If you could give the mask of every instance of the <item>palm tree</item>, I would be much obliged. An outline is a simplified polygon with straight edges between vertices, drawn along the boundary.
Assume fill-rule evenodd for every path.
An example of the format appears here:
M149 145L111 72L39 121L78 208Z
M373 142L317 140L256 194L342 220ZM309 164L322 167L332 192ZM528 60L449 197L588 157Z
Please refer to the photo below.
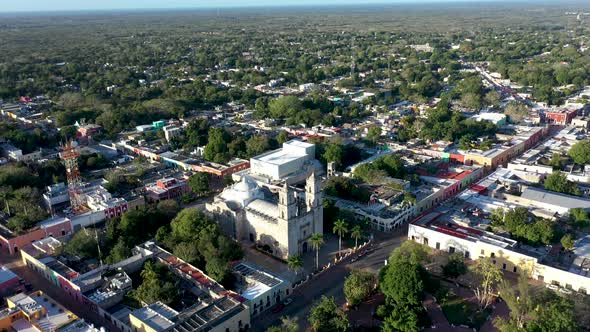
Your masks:
M4 202L6 211L10 216L10 209L9 200L13 198L13 192L9 189L11 188L3 187L1 188L0 189L0 200L1 198Z
M314 233L311 237L310 239L310 243L313 249L316 250L316 269L319 269L319 252L320 248L324 243L323 235L320 233Z
M303 266L303 262L302 258L298 255L294 256L290 256L287 261L288 268L293 271L297 275L299 271L302 267Z
M359 247L358 246L358 240L362 235L362 230L360 226L361 225L355 225L352 230L351 233L351 238L352 236L355 240L355 248Z
M348 225L345 220L341 219L339 219L334 222L333 231L333 233L338 235L339 237L339 255L341 251L341 242L342 236L348 232Z

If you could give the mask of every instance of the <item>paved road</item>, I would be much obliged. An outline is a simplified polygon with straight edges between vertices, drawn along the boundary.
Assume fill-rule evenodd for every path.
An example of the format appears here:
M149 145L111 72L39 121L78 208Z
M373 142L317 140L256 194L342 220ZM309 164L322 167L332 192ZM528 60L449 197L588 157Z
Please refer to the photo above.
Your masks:
M120 330L115 326L97 313L89 310L66 294L63 290L41 276L25 265L20 258L20 255L10 255L6 252L2 250L0 253L0 264L5 265L21 278L32 285L34 290L40 290L58 302L79 317L84 319L88 322L94 324L95 327L104 327L109 331L115 332Z
M264 331L271 326L280 325L280 318L283 316L289 316L297 319L301 330L305 330L308 326L307 319L310 310L315 301L319 300L322 295L331 296L335 297L336 301L339 305L345 305L345 300L343 290L343 285L345 277L354 269L362 269L377 272L383 265L385 259L389 256L390 252L398 246L406 239L407 233L407 226L387 234L376 234L373 247L377 249L354 262L351 262L352 256L339 264L331 268L295 290L292 296L294 301L279 313L272 313L272 309L266 312L261 316L254 319L252 326L254 331Z

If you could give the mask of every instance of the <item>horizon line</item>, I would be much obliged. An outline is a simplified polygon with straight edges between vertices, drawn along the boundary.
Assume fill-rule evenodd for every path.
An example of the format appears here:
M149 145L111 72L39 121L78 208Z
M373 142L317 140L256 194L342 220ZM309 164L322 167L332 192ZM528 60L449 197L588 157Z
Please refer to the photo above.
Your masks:
M283 8L314 8L323 7L327 8L334 7L346 7L389 6L409 5L417 7L428 5L460 4L469 5L492 4L519 4L536 3L561 5L585 2L582 0L567 0L563 1L557 0L518 0L514 1L508 0L479 0L475 1L467 0L448 0L440 1L432 0L417 2L410 0L398 0L400 1L386 3L382 2L371 2L363 4L354 4L350 3L338 4L334 3L322 4L290 4L254 5L232 5L210 6L212 5L196 6L166 7L149 7L143 8L139 7L127 8L112 8L72 9L64 9L28 10L0 11L0 14L38 14L49 13L82 13L105 12L131 12L154 11L174 11L191 10L200 11L242 9L256 9L265 8L269 9L274 8L278 9Z

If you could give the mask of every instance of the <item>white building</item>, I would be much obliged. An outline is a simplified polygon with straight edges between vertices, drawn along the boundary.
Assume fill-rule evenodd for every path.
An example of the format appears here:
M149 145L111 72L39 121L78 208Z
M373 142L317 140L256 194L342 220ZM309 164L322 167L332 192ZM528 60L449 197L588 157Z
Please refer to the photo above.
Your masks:
M532 247L523 245L514 240L463 223L466 215L445 211L434 211L425 215L408 226L408 239L421 243L435 249L453 253L462 253L466 258L475 259L488 258L495 265L505 271L516 273L526 271L531 278L547 283L584 293L590 290L590 276L589 271L590 253L590 240L578 241L576 245L579 251L571 264L549 263L545 261L550 257L548 247ZM472 222L471 218L466 218Z
M183 133L181 128L174 125L168 125L164 127L163 128L163 132L164 130L165 137L168 142L174 137L178 136Z
M55 184L46 187L46 191L43 195L44 200L47 207L51 208L56 205L64 203L69 202L69 198L68 189L66 185L62 182Z
M10 159L18 162L22 161L23 162L30 162L35 161L41 159L42 155L42 151L41 149L31 152L27 154L23 154L22 150L8 143L3 143L0 147L2 149L3 155Z
M259 315L278 304L290 295L290 291L291 287L290 283L258 268L244 262L237 265L233 268L233 272L238 278L238 293L247 300L244 304L249 308L251 317Z
M257 244L263 249L278 257L285 258L305 252L309 249L308 241L313 233L323 233L323 212L320 180L316 173L321 172L321 166L315 158L315 145L293 140L283 144L283 148L252 158L250 169L234 174L237 184L227 188L210 203L206 205L207 211L219 221L222 229L239 240Z

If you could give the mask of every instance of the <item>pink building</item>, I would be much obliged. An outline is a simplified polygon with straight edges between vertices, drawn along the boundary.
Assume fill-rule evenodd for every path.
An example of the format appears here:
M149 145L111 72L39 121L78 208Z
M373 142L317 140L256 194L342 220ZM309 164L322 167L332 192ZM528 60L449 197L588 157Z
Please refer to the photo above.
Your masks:
M565 125L570 123L577 115L577 111L572 109L562 109L560 110L556 110L548 111L544 113L544 119L546 123L550 124L561 125Z
M170 178L163 178L150 185L146 186L146 190L147 194L151 200L156 201L164 200L169 199L175 199L180 197L185 194L190 192L190 189L186 180L182 179Z
M73 228L70 219L63 217L54 217L41 222L34 227L30 229L25 233L19 235L3 227L0 230L0 247L3 249L7 249L10 254L13 254L19 251L19 249L36 241L52 236L58 238L73 233Z

